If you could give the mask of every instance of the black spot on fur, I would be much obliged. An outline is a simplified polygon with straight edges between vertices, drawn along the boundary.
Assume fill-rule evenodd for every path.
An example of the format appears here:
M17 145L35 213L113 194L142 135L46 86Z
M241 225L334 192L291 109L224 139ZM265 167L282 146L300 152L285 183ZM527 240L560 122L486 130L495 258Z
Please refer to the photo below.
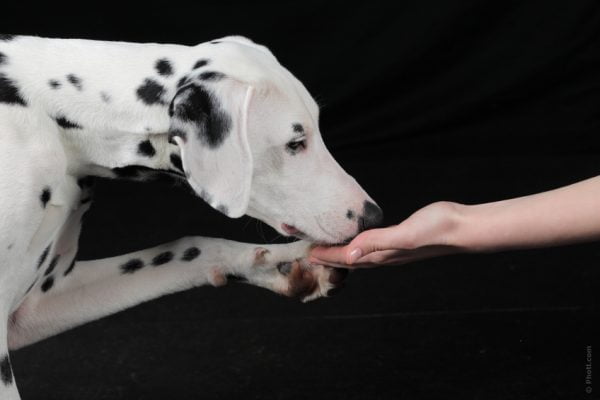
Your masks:
M69 266L65 271L63 275L64 276L66 276L70 274L73 270L75 266L76 260L76 258L73 258L73 259Z
M216 41L211 41L210 44L218 44L222 42L220 41L214 40Z
M170 156L170 160L172 165L179 170L183 172L182 160L181 160L180 156L174 153L173 152Z
M5 386L11 385L13 382L13 378L12 369L10 361L8 354L5 354L0 361L0 378Z
M353 211L349 209L348 209L346 214L346 218L351 220L352 219L353 219L355 215Z
M37 269L38 269L42 266L46 259L50 251L52 244L51 242L44 250L39 259L38 258L38 262Z
M54 284L54 278L53 276L49 276L42 284L41 286L41 290L44 292L46 292L52 288Z
M178 89L182 87L191 81L189 79L187 76L182 76L184 77L180 78L177 84L177 89Z
M171 63L168 59L164 58L156 61L155 67L158 73L163 76L171 76L173 73L173 68Z
M0 41L8 41L12 40L17 36L10 34L1 34L0 32Z
M144 267L144 264L142 260L138 259L132 259L120 266L121 270L123 274L132 273L133 273L140 269Z
M51 88L56 90L62 86L60 82L58 80L52 79L48 81L48 83Z
M172 105L171 116L175 116L185 122L202 122L210 114L212 106L211 100L209 94L200 86L194 85L190 85L181 90L175 98Z
M14 105L27 106L27 104L20 94L19 90L13 81L8 78L4 73L0 73L0 103L4 103Z
M156 151L150 140L146 140L141 142L140 142L138 146L138 154L148 157L153 157L156 153Z
M49 187L45 187L42 192L40 196L40 200L42 204L42 207L45 208L48 202L51 198L52 192L51 194L51 190Z
M4 54L0 52L0 65L4 64L6 60L6 58L5 54Z
M224 74L219 72L213 71L209 71L199 74L198 78L205 81L217 81L222 79L226 76Z
M54 118L56 122L61 128L66 129L82 129L84 128L80 125L66 118L65 116L59 115Z
M174 118L178 118L184 122L192 122L197 126L196 133L201 142L213 149L219 147L229 133L231 126L231 118L219 105L217 99L212 96L203 87L196 85L190 85L179 91L180 92L173 101L174 107Z
M303 126L299 123L294 123L292 126L294 132L297 133L303 133L304 131L304 130Z
M197 69L205 66L208 65L209 61L208 59L200 59L194 64L193 69Z
M152 264L153 266L157 266L165 264L169 262L174 258L174 254L172 252L168 251L159 254L152 259Z
M54 256L44 274L44 276L46 276L53 272L57 264L60 257L58 254Z
M95 181L95 178L92 176L84 176L86 177L79 178L77 181L78 186L82 189L88 188L93 186Z
M112 100L111 99L110 95L105 92L100 92L100 96L103 102L108 103Z
M138 87L136 91L138 99L148 105L160 104L162 105L166 104L162 98L166 93L165 88L161 84L150 78L146 78L143 84Z
M191 261L195 259L201 254L201 250L196 247L190 247L184 251L183 255L181 259L183 261Z
M83 87L81 78L73 74L69 74L68 76L67 74L67 79L76 89L81 91Z
M173 144L177 144L176 143L173 139L174 136L180 137L185 143L187 140L187 135L184 131L177 129L172 129L169 133L169 143Z
M31 284L28 288L25 293L25 295L28 294L37 282L37 278L38 279L37 277Z

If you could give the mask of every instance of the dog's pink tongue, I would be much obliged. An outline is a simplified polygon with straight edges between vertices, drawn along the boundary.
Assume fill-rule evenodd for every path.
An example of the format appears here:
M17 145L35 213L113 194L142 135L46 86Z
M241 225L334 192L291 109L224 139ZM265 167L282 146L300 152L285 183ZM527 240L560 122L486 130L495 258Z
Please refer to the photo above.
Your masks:
M296 228L294 226L283 223L282 225L282 229L287 233L291 235L294 235L300 233L300 231Z

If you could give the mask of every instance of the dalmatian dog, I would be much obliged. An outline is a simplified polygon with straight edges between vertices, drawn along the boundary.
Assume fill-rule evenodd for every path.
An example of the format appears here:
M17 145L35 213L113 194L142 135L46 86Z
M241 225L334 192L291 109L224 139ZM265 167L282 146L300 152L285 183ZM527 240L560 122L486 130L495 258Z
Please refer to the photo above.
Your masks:
M382 211L356 182L336 162L325 147L318 128L319 108L307 90L266 48L242 37L233 36L193 46L44 38L2 34L0 38L0 278L0 400L19 399L8 355L9 349L17 349L70 328L169 293L204 285L224 285L230 277L305 301L323 297L339 285L344 273L305 261L310 243L338 244L381 222ZM217 238L189 237L129 254L92 261L78 261L76 257L81 220L90 205L94 177L137 180L147 180L163 175L182 182L212 207L233 219L247 214L268 224L281 234L302 239L289 244L267 245L240 243Z

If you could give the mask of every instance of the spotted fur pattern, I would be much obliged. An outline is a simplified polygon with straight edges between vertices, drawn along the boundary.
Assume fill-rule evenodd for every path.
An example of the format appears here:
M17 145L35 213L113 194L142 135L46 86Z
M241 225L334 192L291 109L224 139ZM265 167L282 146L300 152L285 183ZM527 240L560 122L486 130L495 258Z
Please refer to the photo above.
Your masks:
M314 216L306 215L306 193L323 193L323 199L348 198L344 203L315 202L314 214L328 217L319 223L303 226L296 236L332 243L343 241L376 218L362 215L368 196L328 155L318 133L318 108L306 90L265 48L241 37L230 37L194 46L114 43L71 39L65 40L0 34L0 171L0 303L0 400L19 399L8 351L165 294L207 284L221 286L232 278L306 301L322 297L340 285L340 275L326 268L304 262L310 244L301 241L285 245L260 246L210 238L192 237L116 257L87 261L77 261L77 244L82 222L92 203L95 177L135 180L169 179L191 187L195 193L217 210L233 218L245 214L260 218L284 234L282 222L316 221ZM273 199L261 198L268 192Z

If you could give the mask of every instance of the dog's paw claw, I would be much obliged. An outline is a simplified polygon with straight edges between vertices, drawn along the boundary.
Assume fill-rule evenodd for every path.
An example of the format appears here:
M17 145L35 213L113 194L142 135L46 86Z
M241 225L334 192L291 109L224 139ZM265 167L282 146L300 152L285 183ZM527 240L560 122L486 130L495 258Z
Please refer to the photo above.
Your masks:
M266 259L267 255L271 252L269 250L263 247L256 247L254 250L255 255L254 258L254 264L252 265L261 265L266 263Z
M292 262L279 262L277 265L277 269L282 275L287 276L292 270L292 266L293 268Z

